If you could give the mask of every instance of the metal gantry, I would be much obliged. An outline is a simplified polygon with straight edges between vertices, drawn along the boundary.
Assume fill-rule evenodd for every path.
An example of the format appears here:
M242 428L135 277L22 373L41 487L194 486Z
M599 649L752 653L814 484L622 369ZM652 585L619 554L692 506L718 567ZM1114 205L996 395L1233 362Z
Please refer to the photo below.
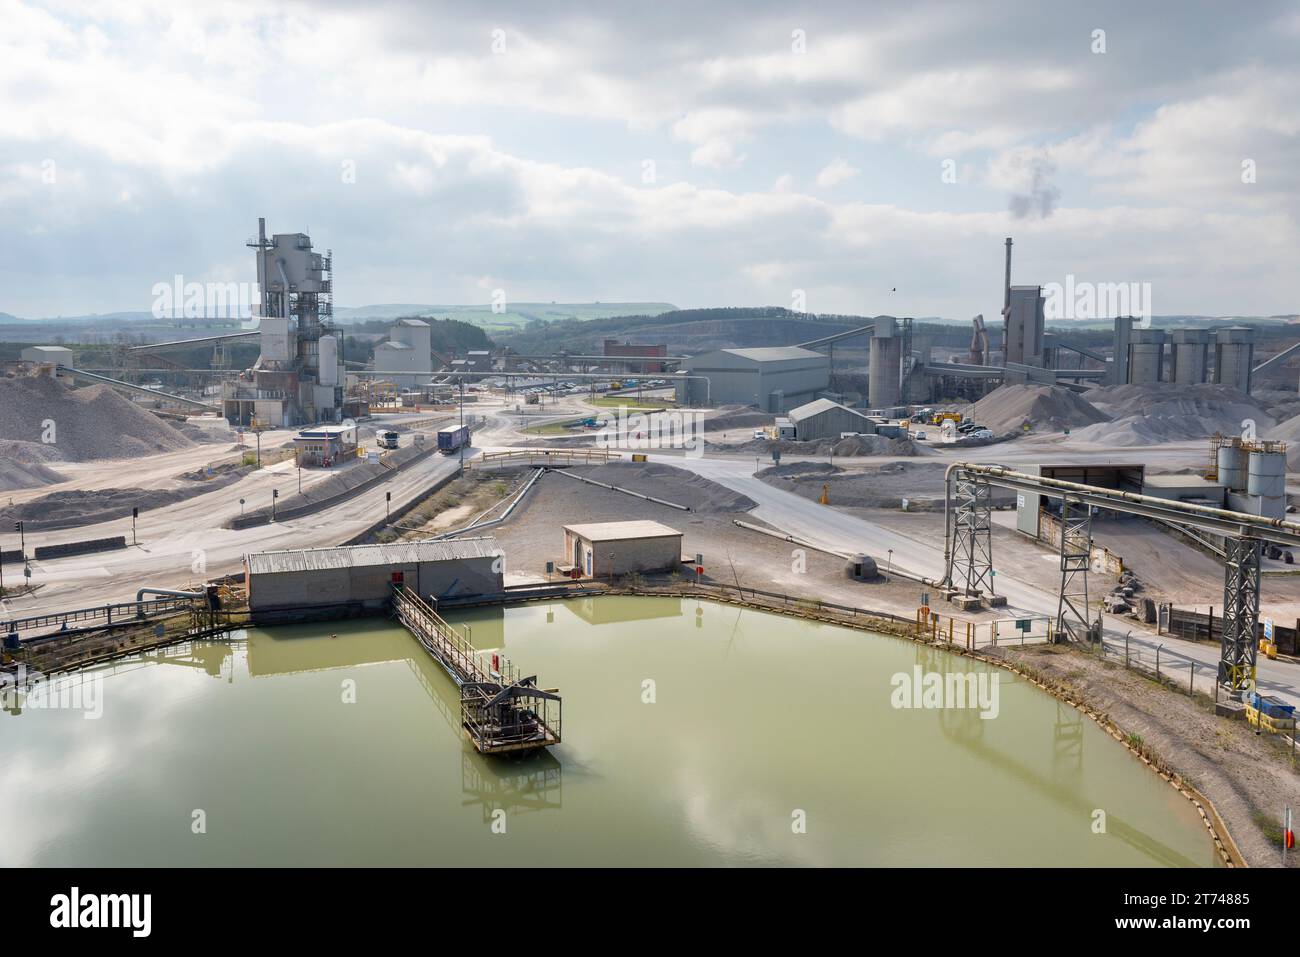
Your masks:
M991 581L993 572L989 545L987 496L991 486L1063 500L1061 549L1062 583L1057 624L1070 633L1087 624L1086 543L1090 543L1090 527L1080 509L1098 508L1154 519L1177 526L1215 533L1223 537L1225 553L1225 597L1218 682L1234 696L1254 687L1259 623L1261 545L1266 542L1300 549L1300 525L1286 520L1018 472L1001 466L956 463L948 468L948 497L953 517L948 526L944 584L972 596Z
M956 502L953 514L953 563L951 585L961 589L968 598L993 594L993 571L991 537L991 487L988 482L964 472L959 472L956 478Z
M1261 542L1257 538L1226 538L1224 609L1221 637L1221 657L1218 676L1219 684L1233 693L1253 688L1257 661L1257 634L1259 615Z
M1093 631L1088 610L1088 572L1091 562L1091 506L1068 498L1062 498L1060 545L1060 563L1061 579L1056 626L1058 633L1075 641L1091 640Z

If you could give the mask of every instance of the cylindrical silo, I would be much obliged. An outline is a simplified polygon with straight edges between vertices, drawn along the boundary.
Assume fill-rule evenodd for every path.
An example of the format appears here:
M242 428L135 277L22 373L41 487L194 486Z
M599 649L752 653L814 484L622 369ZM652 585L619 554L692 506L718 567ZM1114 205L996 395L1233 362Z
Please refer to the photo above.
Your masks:
M1254 330L1248 327L1233 327L1218 331L1216 338L1215 382L1249 393L1253 358Z
M1247 494L1259 497L1258 515L1277 519L1285 515L1286 456L1283 451L1268 449L1251 451L1249 455Z
M869 366L868 399L870 407L880 409L898 405L901 396L902 339L896 335L895 320L891 317L878 317L875 322L875 329L869 346Z
M1149 384L1163 381L1163 371L1164 331L1159 329L1138 329L1133 331L1130 347L1129 382L1133 384Z
M1180 384L1197 384L1206 382L1209 365L1209 334L1207 330L1189 329L1177 329L1170 332L1172 366L1170 380Z
M1220 445L1217 454L1217 477L1219 484L1232 491L1243 491L1247 484L1247 454L1238 439L1228 444Z
M320 338L319 343L319 381L321 385L333 387L338 385L338 350L336 337L327 335Z
M1273 499L1284 496L1286 480L1286 463L1285 452L1258 450L1249 452L1247 493Z

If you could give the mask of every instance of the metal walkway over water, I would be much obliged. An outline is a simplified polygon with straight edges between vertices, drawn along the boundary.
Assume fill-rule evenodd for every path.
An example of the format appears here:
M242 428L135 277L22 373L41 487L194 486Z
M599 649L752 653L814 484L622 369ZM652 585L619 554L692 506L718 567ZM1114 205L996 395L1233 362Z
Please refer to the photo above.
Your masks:
M543 748L560 743L562 702L557 692L538 688L536 676L520 678L512 663L497 654L492 654L490 662L422 599L399 584L393 584L393 613L433 658L442 666L461 691L461 725L477 750L484 754L499 754Z

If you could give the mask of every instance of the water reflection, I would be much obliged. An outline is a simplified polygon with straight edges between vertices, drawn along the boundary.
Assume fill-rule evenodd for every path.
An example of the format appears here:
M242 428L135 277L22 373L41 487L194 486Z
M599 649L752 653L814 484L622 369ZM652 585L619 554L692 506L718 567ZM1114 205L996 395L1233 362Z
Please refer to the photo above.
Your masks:
M399 661L406 665L447 727L462 741L461 763L463 806L482 803L484 822L490 822L492 810L521 811L559 810L562 806L562 764L550 751L525 752L515 756L483 757L462 736L459 691L450 677L401 631L395 631L385 623L382 632L359 635L351 630L346 638L332 639L325 643L311 633L288 630L256 635L248 644L248 669L251 676L263 677L354 668L364 665ZM504 648L504 612L500 607L483 610L463 626L481 649Z

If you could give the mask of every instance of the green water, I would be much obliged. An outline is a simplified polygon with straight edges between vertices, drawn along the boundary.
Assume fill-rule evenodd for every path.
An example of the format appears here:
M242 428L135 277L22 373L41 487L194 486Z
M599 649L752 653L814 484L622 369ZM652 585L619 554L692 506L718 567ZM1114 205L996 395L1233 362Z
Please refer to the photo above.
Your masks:
M1214 865L1211 841L1192 806L1079 713L1008 674L906 642L727 606L663 598L609 597L461 613L476 647L505 650L522 670L564 693L563 745L522 760L483 760L458 733L455 687L406 632L383 620L251 632L239 641L180 646L67 680L101 681L102 717L88 721L79 710L30 710L0 717L0 799L5 810L0 862L7 865L647 864L652 865ZM985 721L976 710L893 708L891 677L922 669L998 674L998 715ZM1093 833L1096 810L1105 812L1106 834Z

